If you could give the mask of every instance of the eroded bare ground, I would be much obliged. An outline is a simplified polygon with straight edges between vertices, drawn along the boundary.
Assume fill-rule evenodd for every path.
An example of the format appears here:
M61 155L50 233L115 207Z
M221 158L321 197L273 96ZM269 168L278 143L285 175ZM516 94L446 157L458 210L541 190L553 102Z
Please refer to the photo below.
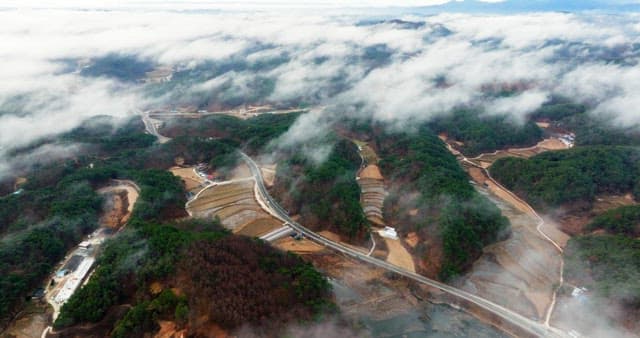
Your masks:
M5 338L13 337L26 338L41 338L42 333L51 321L53 310L49 305L42 301L38 300L35 300L30 302L22 313L11 324L6 331L1 333L0 337Z
M551 303L554 289L557 285L560 272L561 256L553 245L541 236L536 230L537 220L492 195L488 195L511 222L512 235L506 240L486 247L483 254L474 264L471 270L457 282L461 288L513 310L532 319L544 319L547 309Z
M103 213L100 219L100 226L113 229L117 229L126 223L129 219L133 210L133 207L138 199L139 193L137 186L132 181L120 180L114 180L109 186L99 189L97 192L105 197L105 203L103 207Z
M591 208L586 210L583 208L573 208L569 206L565 208L560 208L555 211L554 218L556 218L558 227L563 231L571 235L577 235L585 232L585 226L589 224L593 218L609 210L615 209L624 206L635 205L639 204L634 198L631 193L623 195L598 195Z
M463 162L463 166L477 185L479 191L491 199L501 210L503 215L510 219L512 234L507 240L490 245L483 250L483 254L474 264L471 270L456 282L461 288L497 303L535 320L544 320L548 310L552 303L555 289L558 285L562 261L561 255L556 247L540 233L540 230L563 248L569 236L558 230L549 220L541 224L534 211L529 206L489 178L483 170ZM471 160L484 168L488 167L498 158L512 156L527 158L545 151L566 148L563 143L553 137L542 141L532 148L512 149L479 156ZM449 149L454 152L453 146L449 143Z
M363 337L441 337L448 336L471 337L504 337L501 332L465 313L444 305L433 304L426 301L431 298L431 291L425 286L414 284L395 275L344 256L327 250L320 250L302 255L304 259L310 261L330 278L336 303L342 316L361 329L356 334ZM332 336L328 332L327 337Z

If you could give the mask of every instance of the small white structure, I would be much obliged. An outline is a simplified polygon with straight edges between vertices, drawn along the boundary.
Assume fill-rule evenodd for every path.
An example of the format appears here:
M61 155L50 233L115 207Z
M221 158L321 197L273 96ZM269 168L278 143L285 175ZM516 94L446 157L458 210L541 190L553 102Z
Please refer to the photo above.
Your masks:
M89 249L91 247L92 243L88 241L83 241L77 246L80 248L85 249Z
M581 295L582 294L587 291L587 289L583 287L574 287L574 288L571 294L573 298L574 297L577 297Z
M383 237L392 239L397 240L399 239L396 231L393 227L385 226L385 228L384 229L379 231L378 233Z

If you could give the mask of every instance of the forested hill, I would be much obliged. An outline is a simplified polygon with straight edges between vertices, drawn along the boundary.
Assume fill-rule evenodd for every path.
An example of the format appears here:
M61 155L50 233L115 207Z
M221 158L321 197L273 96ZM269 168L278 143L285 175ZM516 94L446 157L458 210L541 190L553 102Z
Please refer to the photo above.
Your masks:
M461 142L460 151L471 157L484 153L511 147L525 147L532 146L542 140L543 132L532 119L521 124L508 115L482 115L481 112L469 109L459 109L448 114L437 118L429 124L436 133L444 133L454 140Z
M469 178L456 159L429 127L423 126L415 133L397 132L388 132L380 128L371 127L372 143L381 159L379 165L384 177L389 180L390 194L386 199L384 207L385 219L389 224L396 226L402 236L415 231L419 238L419 243L412 250L414 255L420 262L421 272L431 276L447 279L463 272L481 255L483 247L506 237L510 233L509 223L496 206L477 192L469 182Z
M311 320L320 312L332 309L328 283L322 275L295 255L284 254L258 241L228 235L217 223L183 222L173 221L185 217L185 192L182 182L167 170L179 157L188 165L208 160L214 168L235 165L235 150L242 145L253 147L245 140L212 138L205 135L183 135L163 144L157 144L154 137L144 133L144 126L139 118L121 121L106 117L97 117L58 137L42 141L14 152L26 152L46 144L82 146L79 154L71 159L36 164L22 169L27 179L20 193L0 197L0 279L0 328L23 309L28 295L41 286L58 262L89 233L97 227L103 200L95 191L113 179L133 180L141 189L127 228L103 247L104 251L98 258L98 267L90 281L69 300L55 324L66 336L110 336L138 337L157 332L159 319L173 320L181 329L188 326L198 334L207 334L207 328L214 324L226 330L233 330L242 322L252 323L269 334L275 334L282 323L293 320ZM284 132L294 120L293 116L277 116L277 123L255 139L259 145ZM255 120L230 119L242 130L256 128ZM241 279L248 283L237 283Z
M369 229L369 224L362 209L360 202L360 188L356 181L356 175L361 162L356 145L349 140L334 135L334 144L327 158L319 164L313 162L303 151L304 147L284 152L277 166L276 181L273 191L276 196L291 213L300 215L302 223L318 230L324 229L334 231L349 241L358 242L366 240Z
M159 330L158 320L173 321L179 330L188 327L188 332L196 336L207 336L213 326L228 332L251 323L268 335L275 335L287 322L311 320L316 314L334 310L330 298L330 286L326 278L298 256L282 252L257 239L231 235L216 222L193 221L178 223L160 224L153 222L135 221L118 238L108 242L98 262L98 267L89 282L64 305L54 326L61 336L90 332L94 335L120 337L139 337L155 333ZM121 307L129 303L129 308L121 318L110 325L105 326L102 320ZM79 323L99 323L98 325L86 324L78 327L72 326Z
M569 203L590 206L597 194L622 194L632 192L636 197L640 196L640 154L636 148L615 146L598 146L596 147L579 147L567 150L542 153L529 159L513 158L503 158L496 161L490 168L490 174L508 188L529 202L536 208L546 209L560 206Z
M299 112L284 114L263 114L244 120L232 116L220 115L213 115L207 116L197 119L175 119L168 121L166 126L162 130L163 135L173 138L184 136L192 137L197 136L205 138L218 138L227 142L233 142L247 148L250 152L261 150L267 145L276 137L285 132L302 113Z

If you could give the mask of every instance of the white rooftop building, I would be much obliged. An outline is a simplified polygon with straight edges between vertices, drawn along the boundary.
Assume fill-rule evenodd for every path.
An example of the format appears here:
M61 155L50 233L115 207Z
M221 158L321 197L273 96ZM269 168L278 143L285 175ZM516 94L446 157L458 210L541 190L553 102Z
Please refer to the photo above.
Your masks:
M387 226L386 225L384 229L379 231L378 233L383 237L389 238L392 239L396 240L400 239L398 238L396 230L392 227Z

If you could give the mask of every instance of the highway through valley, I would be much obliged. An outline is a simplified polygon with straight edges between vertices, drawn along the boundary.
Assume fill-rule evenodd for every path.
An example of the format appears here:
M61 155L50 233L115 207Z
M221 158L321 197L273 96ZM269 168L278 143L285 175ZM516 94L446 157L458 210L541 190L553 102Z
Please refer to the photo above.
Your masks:
M269 209L297 232L318 243L332 249L385 270L393 272L410 279L437 289L460 299L474 304L493 314L532 335L542 337L569 337L566 333L556 328L548 327L485 299L443 283L428 278L401 268L382 260L367 255L319 235L291 219L286 211L271 197L264 184L261 172L256 163L247 155L241 152L240 155L250 168L252 174L255 178L258 191Z
M543 337L570 337L565 332L532 320L490 301L454 287L428 278L401 268L382 260L367 255L319 235L291 219L286 211L271 197L264 184L261 171L251 157L240 151L241 156L248 166L255 180L258 193L272 213L279 218L295 231L320 244L354 258L434 288L465 301L469 302L497 316L507 322L534 336ZM153 120L149 116L147 112L141 114L147 131L158 138L161 143L169 139L159 134Z

